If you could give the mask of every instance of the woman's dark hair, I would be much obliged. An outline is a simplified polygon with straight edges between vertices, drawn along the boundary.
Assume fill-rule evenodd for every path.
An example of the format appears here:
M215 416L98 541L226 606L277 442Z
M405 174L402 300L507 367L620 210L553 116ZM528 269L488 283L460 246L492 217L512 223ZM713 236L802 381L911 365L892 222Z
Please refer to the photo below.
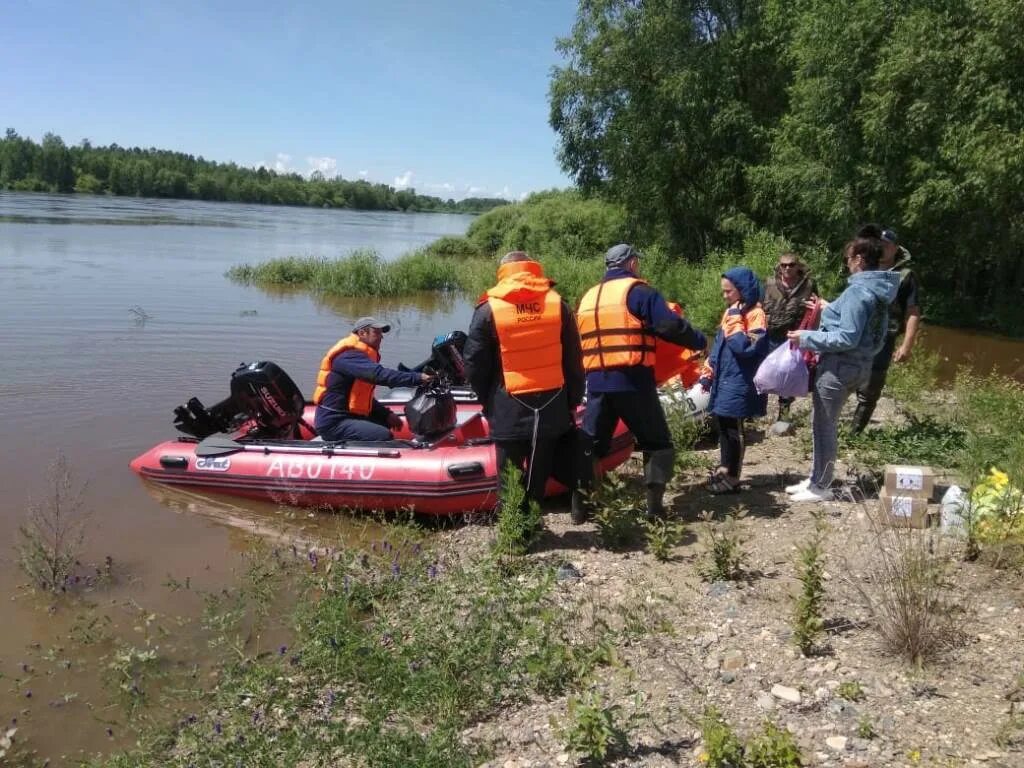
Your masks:
M882 235L882 228L879 224L869 223L860 227L855 234L855 238L868 238L881 239Z
M848 243L844 250L844 254L851 256L862 256L866 269L873 270L877 269L883 254L881 241L872 237L858 237Z

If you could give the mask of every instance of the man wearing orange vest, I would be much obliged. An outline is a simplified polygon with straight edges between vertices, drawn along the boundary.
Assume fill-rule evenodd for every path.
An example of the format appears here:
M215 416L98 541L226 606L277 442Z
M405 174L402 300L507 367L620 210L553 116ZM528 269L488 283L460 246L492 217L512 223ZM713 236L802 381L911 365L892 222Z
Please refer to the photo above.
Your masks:
M546 481L551 472L557 441L575 426L575 410L583 398L585 382L581 361L580 342L572 310L552 288L553 281L544 276L541 265L521 251L507 253L500 261L497 284L483 294L474 312L464 350L466 377L482 402L496 446L499 480L507 462L524 469L523 477L528 499L543 500Z
M342 339L329 350L321 362L313 401L316 406L315 429L325 441L352 440L377 441L390 439L393 431L402 427L401 418L374 399L375 386L379 384L390 387L411 387L430 380L431 376L425 373L405 372L385 368L379 364L381 339L391 326L368 316L356 321L351 334Z
M638 277L640 253L629 244L619 244L608 250L605 256L606 272L600 283L589 290L582 298L577 313L587 385L587 404L583 421L578 488L573 495L572 518L575 523L583 522L587 516L586 499L593 482L593 458L607 452L615 425L620 418L634 435L638 448L643 452L648 516L664 516L663 499L665 488L673 473L674 453L671 436L657 391L654 374L656 338L697 352L707 347L706 337L670 308L663 296Z

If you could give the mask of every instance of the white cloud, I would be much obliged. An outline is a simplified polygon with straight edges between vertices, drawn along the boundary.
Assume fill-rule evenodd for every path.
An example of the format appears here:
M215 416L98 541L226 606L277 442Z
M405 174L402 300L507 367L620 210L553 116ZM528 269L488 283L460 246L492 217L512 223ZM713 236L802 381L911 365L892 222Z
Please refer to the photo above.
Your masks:
M334 178L337 174L338 166L336 158L330 157L313 157L311 156L306 158L309 169L309 174L318 171L326 178Z
M368 170L361 170L359 171L358 172L358 176L365 179L368 175L369 174Z
M403 189L411 186L413 175L414 177L414 172L408 170L400 176L395 177L393 186L397 189Z
M474 196L478 195L487 191L487 188L484 186L476 186L470 185L465 190L467 196Z
M280 173L289 173L292 171L291 166L291 155L284 153L278 153L272 170L274 170Z

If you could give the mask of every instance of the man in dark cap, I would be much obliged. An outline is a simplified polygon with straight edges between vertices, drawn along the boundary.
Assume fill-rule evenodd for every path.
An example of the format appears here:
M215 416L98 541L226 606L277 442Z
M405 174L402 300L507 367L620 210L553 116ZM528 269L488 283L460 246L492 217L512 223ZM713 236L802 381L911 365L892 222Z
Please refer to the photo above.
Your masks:
M860 237L873 237L881 241L883 252L879 265L880 270L898 271L901 275L896 298L888 308L889 326L884 345L874 358L868 383L857 391L857 405L852 418L852 426L855 433L863 431L869 423L884 387L891 362L902 363L909 359L920 328L921 317L920 286L918 279L909 266L911 255L907 249L900 245L896 231L870 224L861 228L856 235ZM897 346L896 342L902 334L902 342Z
M390 439L392 431L402 427L401 417L389 410L374 398L375 385L380 384L390 387L416 386L431 379L430 374L398 371L381 366L379 351L383 336L391 326L372 317L362 317L353 324L352 333L341 340L328 351L321 362L313 401L316 406L315 427L320 436L326 441L349 440L379 441Z
M608 250L605 256L606 272L600 283L589 290L582 299L577 314L587 380L588 398L583 422L579 487L573 497L572 519L581 523L586 517L585 496L593 483L593 458L607 452L614 428L620 417L632 432L644 457L644 476L647 489L646 512L652 516L664 515L663 496L674 469L674 447L656 387L654 374L656 337L696 352L708 346L704 335L671 309L662 295L639 277L640 252L628 244L619 244Z

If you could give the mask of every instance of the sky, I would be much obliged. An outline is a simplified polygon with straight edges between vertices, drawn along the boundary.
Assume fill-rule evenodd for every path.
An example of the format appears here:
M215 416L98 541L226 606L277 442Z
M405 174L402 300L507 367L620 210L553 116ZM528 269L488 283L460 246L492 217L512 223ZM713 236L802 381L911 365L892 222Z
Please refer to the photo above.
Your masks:
M182 151L212 160L303 173L319 170L329 177L361 178L440 197L499 196L517 200L531 191L571 185L557 162L557 137L548 124L548 87L552 67L562 63L554 41L570 32L575 18L576 0L302 0L82 2L6 1L0 11L0 130L10 127L38 142L49 131L73 145L87 138L95 145L141 146Z

